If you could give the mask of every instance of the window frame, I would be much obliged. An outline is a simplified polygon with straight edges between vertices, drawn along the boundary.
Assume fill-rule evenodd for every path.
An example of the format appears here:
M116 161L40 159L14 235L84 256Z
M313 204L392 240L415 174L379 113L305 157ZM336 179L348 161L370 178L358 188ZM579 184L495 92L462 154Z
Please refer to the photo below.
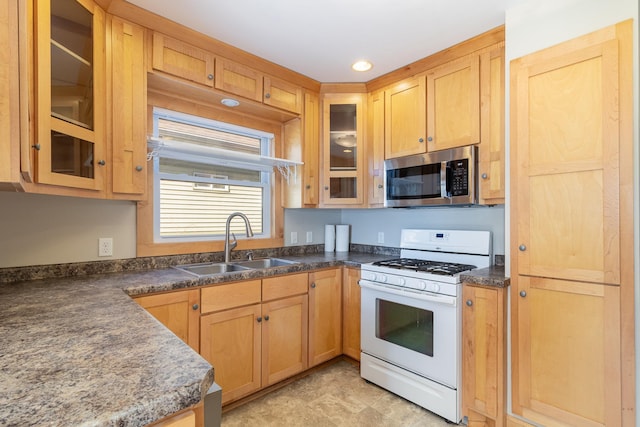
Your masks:
M162 157L191 162L212 165L225 165L225 159L211 158L203 159L202 157L184 152L171 151L171 156L163 156L163 150L160 148L158 155L153 157L154 203L153 234L155 243L183 242L188 243L200 241L224 241L224 234L189 236L162 236L160 220L160 181L164 179L174 181L208 183L222 185L233 185L257 188L262 188L262 232L254 234L253 239L266 239L271 237L272 196L271 191L271 183L274 178L273 170L267 172L263 166L247 164L245 169L260 172L260 181L255 183L236 180L222 180L213 178L209 179L186 174L182 175L160 172L160 161ZM154 107L152 113L153 129L152 136L159 139L159 120L164 120L213 129L220 131L256 138L260 140L260 156L270 156L275 135L260 130L252 129L211 119L157 107Z
M178 98L171 94L159 90L149 92L147 102L147 129L153 129L153 108L162 108L258 130L273 134L272 149L274 157L282 157L283 149L283 124L279 122L254 116L238 109L233 110L212 105L208 103L200 103L184 98ZM154 178L152 165L147 166L147 189L145 193L145 199L137 202L136 213L137 222L136 231L136 252L138 257L159 256L221 252L225 249L223 240L207 240L191 242L174 242L158 243L154 242L153 227ZM271 182L271 205L270 238L260 239L248 239L242 235L238 235L238 246L235 251L283 247L284 243L284 209L282 203L282 196L283 177L278 173L274 173Z

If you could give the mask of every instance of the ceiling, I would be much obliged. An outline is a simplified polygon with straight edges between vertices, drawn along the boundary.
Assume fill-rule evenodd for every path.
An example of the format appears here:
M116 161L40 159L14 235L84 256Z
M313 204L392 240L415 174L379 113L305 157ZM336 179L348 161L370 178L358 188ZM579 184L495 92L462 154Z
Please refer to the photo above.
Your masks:
M323 83L366 82L505 23L506 0L257 0L128 0L129 2L226 43L285 67ZM373 63L373 68L365 73L351 70L351 64L360 59L367 59Z

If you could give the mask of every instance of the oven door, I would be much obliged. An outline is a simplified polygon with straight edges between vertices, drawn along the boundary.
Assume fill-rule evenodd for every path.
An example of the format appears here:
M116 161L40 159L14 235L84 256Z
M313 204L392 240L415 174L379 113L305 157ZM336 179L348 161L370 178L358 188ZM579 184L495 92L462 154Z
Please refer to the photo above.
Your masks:
M459 302L456 297L419 292L397 288L393 288L365 280L360 280L361 292L361 346L362 352L378 358L454 389L458 388L459 350L460 332L458 309Z

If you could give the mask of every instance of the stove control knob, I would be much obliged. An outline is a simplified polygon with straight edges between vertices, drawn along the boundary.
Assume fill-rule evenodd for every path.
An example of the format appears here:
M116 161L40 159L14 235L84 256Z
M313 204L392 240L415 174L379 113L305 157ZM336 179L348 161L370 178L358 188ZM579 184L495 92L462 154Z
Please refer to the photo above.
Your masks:
M431 283L430 285L430 289L428 289L432 292L439 292L440 288L440 286L439 285L435 283Z
M427 288L427 286L426 282L422 281L420 281L419 286L420 290L426 290Z
M406 282L407 281L403 278L400 278L399 281L399 285L401 286L405 286Z
M380 278L379 276L378 281L383 282L383 283L387 282L387 276L385 275L380 275Z

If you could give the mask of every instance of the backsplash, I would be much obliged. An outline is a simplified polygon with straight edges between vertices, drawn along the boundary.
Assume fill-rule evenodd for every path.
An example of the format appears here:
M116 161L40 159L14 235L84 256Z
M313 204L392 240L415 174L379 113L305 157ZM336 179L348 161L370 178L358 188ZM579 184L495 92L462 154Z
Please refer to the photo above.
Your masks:
M224 258L224 252L212 252L165 256L131 258L118 260L57 264L4 268L0 270L0 283L9 283L21 281L61 277L80 276L131 271L139 271L169 268L176 265L209 262L222 262ZM280 257L314 254L324 252L324 244L293 246L275 248L246 250L240 250L232 252L232 259L246 259L251 251L253 258ZM400 248L370 245L356 244L351 243L349 252L383 255L394 257L400 257ZM495 265L504 265L504 255L495 255Z

